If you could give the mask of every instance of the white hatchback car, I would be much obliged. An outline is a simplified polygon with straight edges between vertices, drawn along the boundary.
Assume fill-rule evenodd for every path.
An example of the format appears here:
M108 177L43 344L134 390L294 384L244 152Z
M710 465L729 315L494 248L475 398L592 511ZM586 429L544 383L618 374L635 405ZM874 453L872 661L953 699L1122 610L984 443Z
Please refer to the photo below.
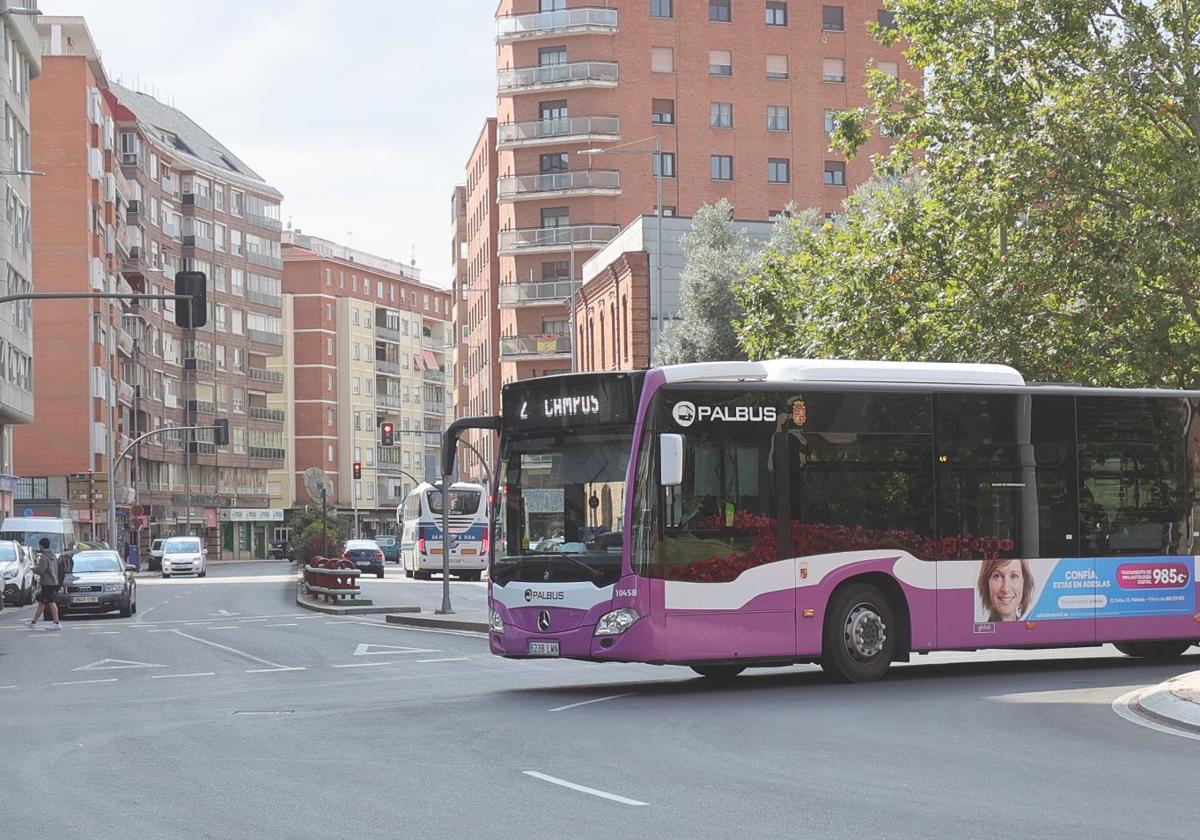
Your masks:
M206 577L206 560L207 550L198 536L176 536L164 540L162 548L162 577L167 578L181 574L194 574L198 577Z

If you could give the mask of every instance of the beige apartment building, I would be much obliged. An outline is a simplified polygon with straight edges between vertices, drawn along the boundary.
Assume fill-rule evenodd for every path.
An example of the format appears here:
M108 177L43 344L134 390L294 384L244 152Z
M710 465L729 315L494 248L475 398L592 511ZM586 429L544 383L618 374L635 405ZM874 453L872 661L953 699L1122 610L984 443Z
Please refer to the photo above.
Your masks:
M903 64L900 48L882 48L867 31L870 24L891 24L880 0L846 0L838 4L796 0L592 0L501 0L496 11L498 87L495 188L497 303L477 317L499 319L496 360L502 382L568 370L579 351L569 303L583 280L583 264L639 217L655 217L661 179L663 216L688 217L702 204L730 198L740 219L767 220L791 204L837 214L850 191L871 175L869 154L886 149L886 141L874 138L853 162L828 150L833 112L867 104L865 85L870 67L915 81L920 77ZM619 330L636 318L649 321L639 351L624 356L644 360L658 338L658 324L677 316L679 277L650 263L647 296L635 310L614 313ZM483 383L469 378L466 406L478 406ZM475 179L481 149L477 146L466 176ZM605 333L613 331L612 316L606 314Z
M396 532L395 508L415 485L426 478L426 461L437 454L441 434L452 412L454 383L449 373L454 351L450 292L422 282L418 268L297 231L284 231L284 318L289 337L280 368L294 449L288 461L270 477L273 505L292 510L312 504L303 485L303 471L314 466L325 470L335 489L327 504L350 523L356 518L363 536ZM386 449L379 441L382 423L393 424L395 446ZM361 479L353 477L353 464L361 465Z

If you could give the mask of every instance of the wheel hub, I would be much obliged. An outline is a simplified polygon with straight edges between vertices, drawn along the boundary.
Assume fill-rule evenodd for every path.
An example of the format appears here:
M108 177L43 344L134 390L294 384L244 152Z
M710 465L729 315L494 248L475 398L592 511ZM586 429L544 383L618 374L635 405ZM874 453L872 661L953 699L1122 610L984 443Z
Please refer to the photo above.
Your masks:
M845 638L847 648L854 658L862 661L871 659L879 655L887 641L887 628L881 616L868 604L859 604L850 610L846 621Z

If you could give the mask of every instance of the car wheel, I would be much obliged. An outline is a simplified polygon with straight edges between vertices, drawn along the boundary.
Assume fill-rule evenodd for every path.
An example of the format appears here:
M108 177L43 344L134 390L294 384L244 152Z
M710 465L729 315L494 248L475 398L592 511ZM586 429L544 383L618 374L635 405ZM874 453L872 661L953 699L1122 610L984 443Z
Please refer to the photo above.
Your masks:
M163 579L168 579L172 576L170 574L166 572L162 572L162 575L161 575Z
M206 577L207 572L206 568L202 568L202 570L198 573L198 577L202 578Z
M127 599L120 607L119 611L121 618L127 618L131 616L133 611L131 600Z
M877 680L885 675L890 666L898 634L892 606L886 595L875 586L868 584L853 584L838 592L830 604L826 616L820 662L822 669L836 678L846 682L863 682Z
M386 571L382 570L376 573L376 575L378 579L383 579L385 576L385 572Z

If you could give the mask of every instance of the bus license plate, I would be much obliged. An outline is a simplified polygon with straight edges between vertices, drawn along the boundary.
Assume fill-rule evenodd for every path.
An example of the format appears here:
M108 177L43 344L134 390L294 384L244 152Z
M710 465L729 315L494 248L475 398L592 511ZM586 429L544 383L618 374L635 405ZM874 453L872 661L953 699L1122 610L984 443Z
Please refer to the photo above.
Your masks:
M559 656L560 650L560 643L557 641L529 641L527 651L528 655L555 657Z
M77 604L93 604L98 603L98 596L74 596L72 599L72 603Z

